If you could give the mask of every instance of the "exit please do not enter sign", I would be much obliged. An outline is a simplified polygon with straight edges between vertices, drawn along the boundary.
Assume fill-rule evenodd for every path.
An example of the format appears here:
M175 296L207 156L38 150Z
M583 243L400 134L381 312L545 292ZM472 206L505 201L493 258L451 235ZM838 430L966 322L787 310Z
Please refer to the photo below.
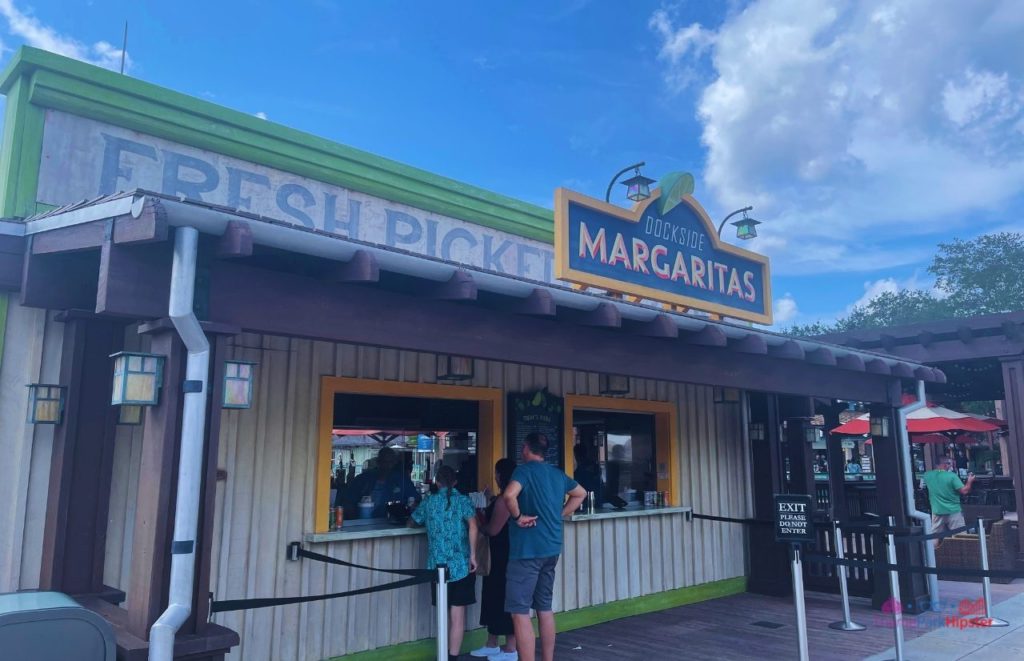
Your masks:
M800 543L815 542L815 537L812 525L813 501L810 495L802 494L777 494L774 498L775 507L776 541L788 543Z

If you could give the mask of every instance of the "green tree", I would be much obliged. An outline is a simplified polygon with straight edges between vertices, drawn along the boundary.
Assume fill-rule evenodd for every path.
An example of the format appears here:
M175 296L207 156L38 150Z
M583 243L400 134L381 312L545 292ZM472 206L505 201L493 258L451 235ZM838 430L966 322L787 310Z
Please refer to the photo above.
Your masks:
M1004 232L982 236L968 241L957 239L950 243L941 243L928 271L936 277L936 288L940 296L924 290L903 290L883 293L830 324L818 322L790 327L783 332L797 336L809 336L891 326L982 314L1006 312L1024 309L1024 234Z
M947 294L949 303L958 316L1008 312L1022 309L1024 303L1024 234L1004 232L982 236L970 241L956 239L952 242L939 244L939 252L934 259L929 271L936 276L936 287Z

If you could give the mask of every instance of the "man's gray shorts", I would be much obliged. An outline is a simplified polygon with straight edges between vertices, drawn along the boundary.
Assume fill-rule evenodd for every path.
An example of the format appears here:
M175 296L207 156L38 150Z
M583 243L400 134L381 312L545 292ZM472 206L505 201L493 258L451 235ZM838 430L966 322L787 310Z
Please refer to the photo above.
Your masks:
M505 611L511 614L529 614L531 607L537 612L552 611L552 605L555 571L559 555L545 558L509 560L507 568Z

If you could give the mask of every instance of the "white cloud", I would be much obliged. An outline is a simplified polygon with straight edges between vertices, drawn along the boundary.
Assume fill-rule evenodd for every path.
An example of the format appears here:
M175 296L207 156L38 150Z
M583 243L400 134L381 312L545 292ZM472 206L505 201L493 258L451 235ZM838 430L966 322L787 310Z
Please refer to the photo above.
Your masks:
M797 303L791 294L787 292L784 296L775 300L774 305L773 316L775 325L784 324L791 322L799 315L799 311Z
M701 92L697 110L707 154L704 176L705 194L726 210L753 203L757 218L768 221L754 247L773 256L776 273L873 270L925 261L932 253L931 242L914 240L932 232L965 230L976 234L973 212L999 210L1024 190L1024 4L1016 0L980 0L972 3L865 0L755 0L712 30L661 9L650 18L651 31L661 39L666 85L673 90L705 56L710 59L711 79Z
M924 290L938 298L945 298L945 293L935 288L934 279L929 276L924 276L920 273L916 272L902 281L892 277L883 278L871 281L864 281L863 286L864 292L857 300L846 306L845 315L849 315L856 308L865 306L883 293L897 293L904 290Z
M254 116L258 118L263 120L267 120L268 118L267 114L263 111L259 111L259 112L254 113Z
M679 90L688 86L696 76L695 68L687 60L688 56L698 57L704 54L714 43L715 32L703 28L699 23L692 23L686 27L675 28L667 11L661 8L654 13L649 21L649 28L656 32L663 40L658 56L670 65L666 79L672 89Z
M988 114L994 114L998 116L1016 116L1019 111L1019 105L1009 87L1007 73L997 75L989 71L976 72L972 69L966 69L961 81L948 80L943 90L943 107L948 118L957 125L962 127Z
M862 307L868 304L883 293L896 293L902 289L894 278L885 278L879 280L864 282L864 294L854 302L847 306L846 311L847 314L851 313L855 308Z
M0 0L0 14L7 20L10 33L23 39L26 44L116 71L120 69L121 64L122 50L105 41L99 41L91 45L84 44L70 37L61 34L32 15L24 13L15 6L12 0ZM125 53L125 72L129 71L132 65L131 56Z

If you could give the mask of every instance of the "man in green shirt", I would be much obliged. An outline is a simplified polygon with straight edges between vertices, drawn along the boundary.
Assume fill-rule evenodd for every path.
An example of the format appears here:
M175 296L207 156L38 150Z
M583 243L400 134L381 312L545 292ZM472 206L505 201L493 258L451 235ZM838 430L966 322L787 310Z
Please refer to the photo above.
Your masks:
M976 476L969 474L966 486L955 473L951 472L952 460L947 456L943 456L938 463L937 469L924 473L923 479L927 488L931 507L933 532L943 532L965 526L960 501L960 495L967 495L970 491Z

